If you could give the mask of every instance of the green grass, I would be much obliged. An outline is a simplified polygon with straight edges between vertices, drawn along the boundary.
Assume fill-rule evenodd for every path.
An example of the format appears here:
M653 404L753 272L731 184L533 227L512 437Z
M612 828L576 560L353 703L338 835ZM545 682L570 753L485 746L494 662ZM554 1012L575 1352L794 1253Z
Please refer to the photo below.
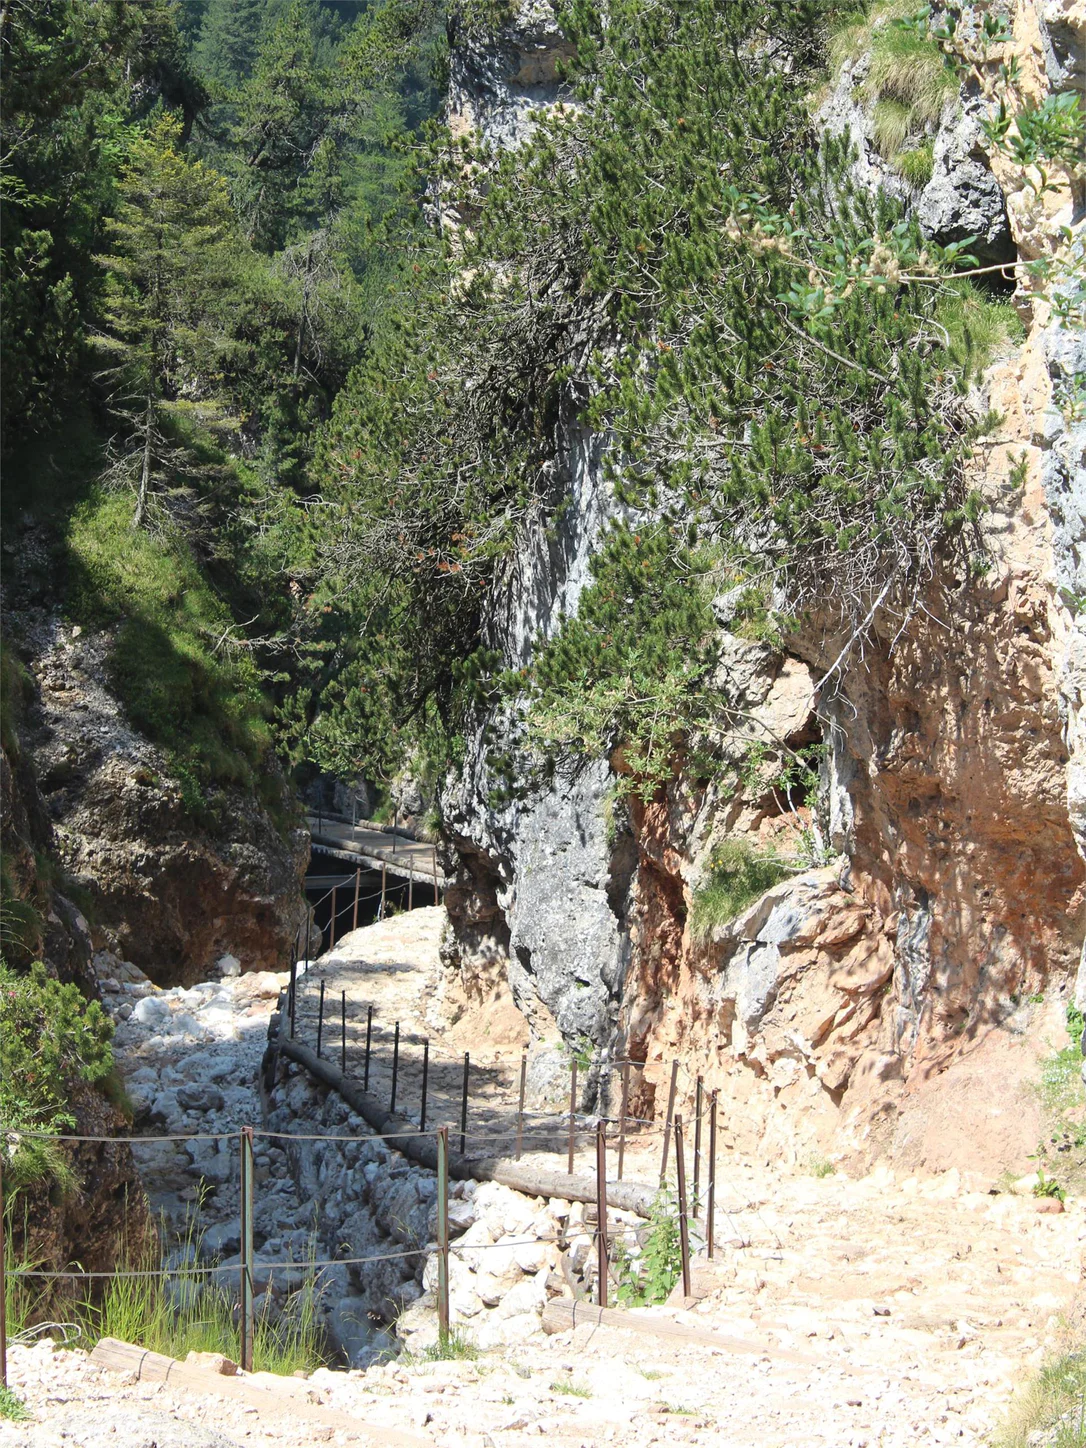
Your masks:
M592 1392L587 1386L574 1382L571 1378L555 1380L549 1384L550 1391L562 1395L587 1399L592 1397Z
M747 842L740 840L727 840L713 851L708 878L694 890L689 919L691 933L696 940L706 941L716 928L729 922L767 891L793 873L792 867L776 855L758 852Z
M917 190L922 189L932 177L934 164L933 153L933 143L928 140L910 149L898 151L892 158L892 163L909 185Z
M479 1358L479 1351L473 1340L459 1328L454 1328L439 1336L438 1341L416 1355L401 1355L417 1362L462 1361L470 1361Z
M975 376L1002 351L1024 340L1024 328L1010 299L991 297L967 279L944 283L935 314L936 320L946 331L951 357L969 377Z
M809 1160L808 1169L811 1175L819 1179L823 1179L835 1173L835 1166L829 1159L818 1156L814 1156Z
M6 1419L12 1421L26 1421L30 1416L24 1405L11 1389L5 1386L0 1386L0 1419Z
M191 814L206 821L213 804L208 791L231 785L254 791L273 809L282 804L282 789L271 763L271 732L259 674L248 653L232 644L233 627L229 610L211 587L190 547L178 531L133 531L131 497L98 490L72 514L68 532L72 614L85 624L117 628L110 661L111 681L132 725L167 752Z
M1021 1389L993 1441L993 1448L1082 1448L1086 1443L1086 1351L1079 1349L1062 1356L1043 1367L1036 1376Z
M25 1259L9 1263L6 1284L8 1334L11 1338L41 1320L43 1311L79 1326L79 1345L90 1347L104 1337L116 1338L181 1360L191 1351L218 1352L236 1361L240 1350L235 1317L236 1293L207 1282L207 1274L177 1270L169 1277L114 1277L98 1300L44 1301L29 1273L37 1264ZM255 1322L254 1369L286 1375L320 1366L325 1359L324 1338L318 1311L318 1291L315 1272L308 1285L287 1299L287 1310L276 1324L261 1315ZM159 1239L155 1236L138 1251L120 1253L117 1270L152 1270L162 1264ZM190 1228L181 1244L194 1257L198 1235Z
M947 99L958 91L958 80L953 70L947 66L937 44L921 33L899 29L893 22L914 12L916 7L907 0L892 0L842 17L829 42L830 57L835 74L846 61L868 54L871 60L862 87L862 96L873 105L873 140L883 157L897 164L905 142L935 128Z

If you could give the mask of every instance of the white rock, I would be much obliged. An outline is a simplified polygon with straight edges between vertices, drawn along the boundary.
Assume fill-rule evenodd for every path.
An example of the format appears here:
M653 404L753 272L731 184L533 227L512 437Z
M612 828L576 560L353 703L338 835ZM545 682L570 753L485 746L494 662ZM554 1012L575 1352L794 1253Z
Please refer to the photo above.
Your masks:
M219 976L225 978L237 978L241 973L240 960L228 953L221 956L216 962L215 969Z

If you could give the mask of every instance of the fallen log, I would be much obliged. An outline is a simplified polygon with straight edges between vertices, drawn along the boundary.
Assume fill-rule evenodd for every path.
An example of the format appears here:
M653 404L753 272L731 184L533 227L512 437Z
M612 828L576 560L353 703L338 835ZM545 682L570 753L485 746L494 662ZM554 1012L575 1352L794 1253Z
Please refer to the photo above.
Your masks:
M256 1408L260 1416L286 1416L304 1423L352 1434L366 1443L385 1448L430 1448L430 1440L395 1429L370 1425L350 1414L307 1401L312 1390L304 1380L264 1374L229 1376L205 1367L191 1365L116 1339L103 1338L89 1356L95 1366L135 1376L137 1380L162 1382L185 1393L209 1393L239 1401Z
M558 1298L547 1303L542 1313L542 1328L550 1335L584 1324L613 1327L628 1331L705 1346L732 1353L745 1354L800 1366L839 1370L848 1374L864 1374L871 1371L840 1362L734 1337L703 1326L691 1325L633 1310L610 1309L583 1302Z
M313 1077L334 1090L392 1148L419 1165L436 1172L437 1162L436 1142L432 1134L420 1133L417 1126L389 1110L331 1062L296 1040L283 1035L282 1015L277 1046L280 1053L304 1067ZM449 1176L459 1180L492 1181L526 1195L550 1197L573 1202L595 1203L597 1197L595 1176L572 1175L508 1158L477 1158L450 1151ZM608 1204L649 1219L656 1190L630 1183L616 1181L607 1183Z

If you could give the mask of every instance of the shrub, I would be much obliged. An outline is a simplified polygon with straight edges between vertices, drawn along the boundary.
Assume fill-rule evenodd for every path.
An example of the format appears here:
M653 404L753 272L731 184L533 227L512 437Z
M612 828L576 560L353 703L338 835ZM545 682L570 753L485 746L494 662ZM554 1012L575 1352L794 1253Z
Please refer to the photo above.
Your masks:
M0 1121L17 1137L5 1167L5 1178L11 1192L49 1180L66 1194L79 1186L63 1149L53 1140L17 1135L21 1132L52 1132L75 1125L70 1106L71 1094L78 1082L97 1083L112 1073L112 1024L98 1002L88 1002L74 984L64 984L48 976L42 963L35 963L28 974L21 976L0 960Z
M665 1301L681 1274L681 1253L679 1220L674 1200L668 1191L660 1191L654 1201L650 1215L647 1236L639 1259L635 1260L620 1252L619 1270L622 1279L617 1292L618 1302L631 1307L649 1305Z
M1028 1448L1041 1444L1046 1448L1081 1448L1086 1439L1086 1352L1080 1346L1048 1363L1020 1389L1002 1426L993 1440L994 1448Z

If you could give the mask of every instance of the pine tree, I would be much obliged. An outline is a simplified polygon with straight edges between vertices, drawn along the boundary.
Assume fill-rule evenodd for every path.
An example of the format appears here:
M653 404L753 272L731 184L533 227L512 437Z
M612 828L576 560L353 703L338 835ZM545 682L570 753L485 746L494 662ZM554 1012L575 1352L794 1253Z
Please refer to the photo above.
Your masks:
M200 23L199 36L194 47L193 58L198 74L222 96L233 94L248 78L253 68L268 0L208 0Z
M219 313L223 292L230 286L238 241L225 184L216 172L183 154L180 121L166 112L135 142L119 185L120 201L106 228L111 248L101 259L107 280L99 347L109 357L110 408L126 427L111 473L113 480L126 482L136 493L133 527L144 525L157 490L175 487L191 468L168 420L184 387L198 390L214 376Z

